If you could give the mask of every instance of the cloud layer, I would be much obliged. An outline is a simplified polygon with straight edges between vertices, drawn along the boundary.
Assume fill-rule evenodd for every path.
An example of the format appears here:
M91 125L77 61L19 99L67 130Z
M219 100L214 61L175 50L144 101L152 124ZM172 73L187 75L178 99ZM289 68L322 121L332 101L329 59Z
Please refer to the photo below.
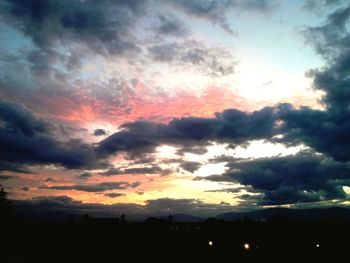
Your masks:
M5 31L0 59L0 172L6 171L0 177L18 198L30 198L17 204L22 209L47 209L51 211L86 211L100 214L104 208L128 213L134 210L142 214L180 212L209 214L229 208L227 195L243 207L290 204L323 203L348 199L350 150L350 101L349 82L350 56L349 39L350 7L342 1L306 1L302 10L321 12L326 7L331 10L322 24L304 28L303 34L310 45L324 61L324 66L309 70L306 75L312 82L313 89L322 93L319 109L303 106L297 108L289 103L254 105L245 102L235 88L241 80L239 53L247 52L242 48L237 51L232 46L237 36L235 21L239 14L271 14L278 9L279 1L233 0L221 1L103 0L99 1L3 0L0 4L0 30ZM303 150L295 154L255 158L241 158L228 154L247 147L257 141L286 148L296 146ZM182 193L217 195L218 204L208 204L194 196L184 199L156 198L164 189L174 196L172 183L184 186ZM52 197L60 191L85 195L101 200L132 200L146 205L120 204L108 206L77 201L68 196ZM247 87L266 71L250 71L258 61L252 60L244 83ZM257 97L267 91L273 79L255 89ZM220 45L216 41L217 34L225 34ZM197 189L187 190L196 184L203 184ZM267 55L270 50L259 46ZM215 154L209 151L223 147ZM196 175L211 172L208 176ZM220 172L214 170L221 165Z

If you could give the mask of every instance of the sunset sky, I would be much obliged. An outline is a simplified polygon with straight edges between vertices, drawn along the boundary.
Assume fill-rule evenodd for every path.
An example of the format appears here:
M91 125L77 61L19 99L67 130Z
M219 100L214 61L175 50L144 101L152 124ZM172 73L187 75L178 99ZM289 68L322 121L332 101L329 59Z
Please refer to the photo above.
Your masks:
M192 0L0 0L0 182L9 194L9 198L24 208L98 215L187 213L200 216L215 215L230 211L246 211L270 207L308 207L347 206L350 200L350 1L332 0Z

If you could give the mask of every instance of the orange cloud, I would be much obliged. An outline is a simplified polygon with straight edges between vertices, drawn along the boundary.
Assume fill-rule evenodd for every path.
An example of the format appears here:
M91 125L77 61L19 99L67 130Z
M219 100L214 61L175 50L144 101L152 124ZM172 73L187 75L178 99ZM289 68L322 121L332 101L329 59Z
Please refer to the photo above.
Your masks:
M82 124L97 121L105 121L118 126L123 123L130 122L140 119L145 119L160 122L166 122L174 118L179 117L193 116L198 117L211 117L215 112L219 112L229 108L236 108L242 110L249 111L254 108L228 88L214 87L210 87L203 91L198 95L192 93L194 92L186 91L178 92L174 95L157 94L148 90L143 84L137 84L132 92L127 86L123 92L123 100L116 104L95 98L88 98L81 94L77 93L73 95L75 101L65 98L56 98L56 105L58 100L61 100L60 107L66 108L62 111L56 111L54 117L67 121L73 122L77 122Z

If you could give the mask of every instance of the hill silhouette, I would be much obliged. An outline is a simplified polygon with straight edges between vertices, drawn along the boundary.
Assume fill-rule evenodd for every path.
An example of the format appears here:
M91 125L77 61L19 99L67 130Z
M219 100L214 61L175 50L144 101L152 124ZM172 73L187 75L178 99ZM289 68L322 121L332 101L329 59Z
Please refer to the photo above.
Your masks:
M56 221L41 219L29 220L21 219L12 221L2 231L2 262L106 262L113 258L117 261L126 260L130 261L137 260L179 260L186 261L191 259L216 261L229 258L233 261L243 262L260 260L279 261L291 260L298 261L309 259L314 261L328 257L335 259L342 258L347 253L347 243L340 240L350 235L350 213L348 209L342 208L312 209L286 209L268 209L243 213L228 213L219 215L215 218L201 218L184 214L166 215L158 217L150 217L146 220L140 221L130 221L128 215L122 215L116 218L95 218L88 215L72 216L66 216L66 220Z

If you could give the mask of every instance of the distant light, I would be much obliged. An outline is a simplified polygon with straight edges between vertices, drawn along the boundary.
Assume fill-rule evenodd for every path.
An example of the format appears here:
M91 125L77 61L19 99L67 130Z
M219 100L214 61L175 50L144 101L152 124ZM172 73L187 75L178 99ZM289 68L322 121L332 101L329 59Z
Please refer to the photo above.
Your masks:
M210 241L208 242L209 246L212 246L214 244L212 243L214 242Z
M245 243L244 242L243 247L245 250L249 250L250 248L250 244L249 243Z
M318 244L316 244L316 247L319 248L321 246Z

